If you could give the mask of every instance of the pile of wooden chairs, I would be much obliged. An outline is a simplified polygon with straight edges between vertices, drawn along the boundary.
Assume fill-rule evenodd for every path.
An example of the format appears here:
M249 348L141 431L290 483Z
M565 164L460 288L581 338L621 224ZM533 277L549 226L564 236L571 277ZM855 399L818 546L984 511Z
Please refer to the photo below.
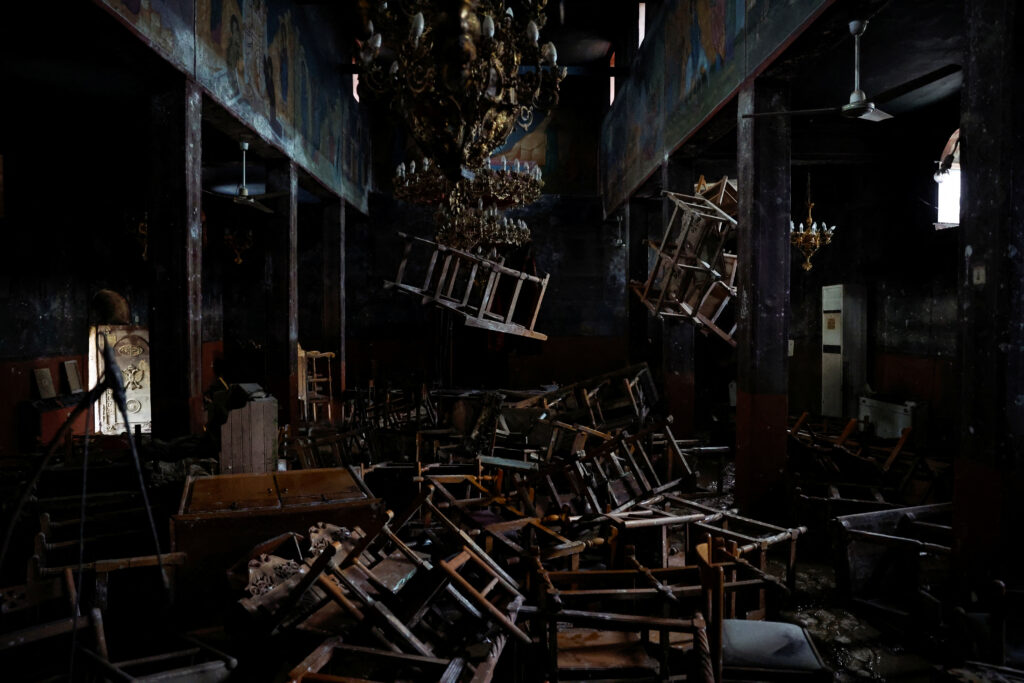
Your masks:
M949 464L931 457L914 447L912 427L904 427L898 439L888 440L873 438L856 417L831 423L826 418L814 424L806 410L792 422L789 431L789 469L798 509L802 518L826 522L836 516L934 502L942 486L947 486L951 468Z
M598 677L718 681L755 669L760 680L824 680L828 674L805 631L789 624L759 621L791 656L783 661L758 660L742 648L761 639L745 621L768 616L773 595L784 595L792 583L796 541L804 529L785 529L700 504L675 490L682 478L665 482L658 468L662 463L640 447L654 426L634 438L624 433L595 440L593 448L534 462L482 456L472 471L458 471L450 465L422 463L410 472L415 486L407 508L375 529L348 529L319 525L308 530L309 544L293 533L279 542L292 556L274 559L273 546L263 545L249 557L250 594L238 602L256 629L267 635L295 630L326 635L292 670L290 680L378 680L407 677L417 680L490 681L500 660L525 680L569 680ZM780 544L787 561L787 575L778 578L769 571L768 551Z

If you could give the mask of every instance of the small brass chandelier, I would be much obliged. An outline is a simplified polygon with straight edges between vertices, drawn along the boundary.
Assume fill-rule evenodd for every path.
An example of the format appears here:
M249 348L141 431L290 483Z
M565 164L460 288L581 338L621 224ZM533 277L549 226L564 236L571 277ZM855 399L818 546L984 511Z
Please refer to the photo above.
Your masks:
M810 174L808 174L807 183L807 218L797 226L792 220L790 227L790 238L791 244L799 249L805 257L805 261L801 267L806 271L810 271L813 267L811 260L812 256L823 246L830 244L836 225L829 227L823 221L820 226L813 220L812 211L815 205L811 200L810 185L811 187Z

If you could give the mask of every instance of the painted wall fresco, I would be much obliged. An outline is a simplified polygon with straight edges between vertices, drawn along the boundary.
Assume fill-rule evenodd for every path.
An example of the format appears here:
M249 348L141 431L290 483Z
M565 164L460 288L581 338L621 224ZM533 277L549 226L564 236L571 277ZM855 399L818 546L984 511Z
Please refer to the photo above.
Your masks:
M633 71L643 78L632 77L619 94L604 121L601 139L601 183L607 213L619 205L658 167L662 160L698 128L704 119L735 93L744 80L829 0L668 0L661 10L661 17L641 48L638 68Z
M593 142L599 134L600 120L588 121L584 118L587 113L568 109L558 109L542 117L526 134L510 136L509 140L491 156L495 160L505 156L510 164L516 160L538 166L544 175L543 194L574 195L586 195L593 196L597 194L597 147Z
M533 123L527 131L516 128L505 143L494 154L492 158L506 157L511 162L516 159L538 165L544 174L544 194L595 196L598 192L598 144L603 113L606 106L606 91L582 78L570 78L563 82L558 106L549 112L537 114Z
M293 5L285 0L96 0L133 27L152 48L198 81L209 94L264 138L337 193L365 213L369 180L369 131L363 115L351 94L350 77L341 73L338 67L345 60L331 29L335 22L324 20L330 9Z
M101 0L99 4L104 5L111 11L137 30L148 44L166 59L179 68L189 73L194 70L195 50L195 38L193 30L195 14L194 0Z

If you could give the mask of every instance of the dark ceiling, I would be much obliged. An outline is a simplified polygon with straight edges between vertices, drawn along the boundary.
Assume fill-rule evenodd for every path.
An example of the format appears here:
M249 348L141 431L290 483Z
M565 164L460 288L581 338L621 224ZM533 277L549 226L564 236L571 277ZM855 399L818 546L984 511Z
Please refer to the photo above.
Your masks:
M837 107L847 103L854 84L854 41L847 22L856 19L868 19L868 26L861 39L861 89L894 119L878 122L846 118L835 113L792 117L793 164L855 164L878 161L892 143L921 125L921 117L938 119L937 125L955 128L959 110L959 92L962 82L963 26L963 0L837 0L766 68L762 76L790 83L790 110ZM735 163L737 106L732 101L678 151L686 157Z
M634 21L635 7L640 3L618 0L553 0L548 7L548 20L543 32L544 39L552 41L558 49L560 62L567 66L606 66L617 37L623 33L623 22Z
M545 4L546 23L541 29L541 40L554 42L558 51L559 62L567 67L597 66L606 67L615 42L624 34L624 26L633 31L636 23L636 10L639 0L543 0ZM331 0L299 0L298 4L313 4L325 7L330 6L336 17L338 36L344 41L366 38L366 23L371 4L381 0L349 0L338 4ZM652 7L660 2L647 2ZM451 3L457 0L444 0Z
M955 69L960 65L963 48L963 0L837 0L766 69L765 76L787 80L791 85L791 109L842 105L848 100L853 78L853 42L846 23L853 18L869 18L869 25L862 39L862 88L872 97L929 75L939 68ZM113 99L137 96L153 85L154 75L173 72L103 11L85 7L76 9L76 21L56 24L56 32L64 25L65 33L52 36L51 48L43 55L7 50L3 64L8 77L16 83L22 78L50 91L85 98ZM618 68L627 72L631 41L635 41L638 2L631 0L548 0L542 38L556 43L560 63L570 67L570 74L605 75L611 51L619 50ZM954 108L963 75L958 70L919 88L913 88L881 107L898 118L939 105ZM230 116L217 114L214 107L208 107L210 123L225 136L209 135L204 142L205 158L212 164L238 164L237 139L246 134L244 127ZM709 150L719 157L734 156L735 107L726 106L694 142L700 149L683 152L693 155ZM857 138L873 127L883 130L893 122L873 123L836 117L794 118L794 132L810 127L817 131L815 138ZM353 43L362 28L362 15L371 0L348 0L336 4L320 0L315 3L333 15L338 36ZM252 161L272 158L278 154L253 139ZM646 2L648 22L656 21L660 2ZM103 41L90 40L95 35L111 36ZM13 23L5 35L15 39ZM812 141L807 147L825 144Z
M963 50L963 0L889 0L882 2L837 2L779 57L765 75L791 81L792 109L844 105L853 87L854 43L847 23L854 19L868 19L868 26L861 40L861 88L871 97L877 98L887 92L944 69L953 73L907 92L901 96L886 102L884 109L893 114L914 110L937 102L958 91L963 77L956 67L961 66Z

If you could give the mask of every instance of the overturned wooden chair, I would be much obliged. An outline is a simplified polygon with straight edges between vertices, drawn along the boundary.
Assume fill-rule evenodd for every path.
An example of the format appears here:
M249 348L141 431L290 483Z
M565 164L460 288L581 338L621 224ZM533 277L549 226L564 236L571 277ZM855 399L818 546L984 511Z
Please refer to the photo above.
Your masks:
M833 673L824 662L807 630L794 624L736 618L735 603L727 589L726 573L731 571L739 557L734 548L729 550L724 539L712 537L709 533L703 543L698 544L696 558L701 569L702 583L706 594L710 648L716 681L819 681L824 682L833 680Z
M735 291L732 284L736 270L735 256L725 254L724 250L735 230L736 220L707 196L691 195L665 191L664 195L675 205L660 242L648 240L648 245L653 252L654 262L645 282L632 281L631 288L652 314L660 318L686 320L703 332L713 331L733 345L734 324L725 322L722 315Z
M526 607L520 612L529 618L532 630L544 655L543 671L532 672L539 679L542 674L549 681L586 679L643 680L684 680L710 683L714 680L710 648L703 617L699 609L701 590L697 568L649 569L637 563L632 570L549 571L535 550L532 559L537 608Z
M503 258L492 252L486 256L474 254L402 233L398 233L405 241L405 247L394 281L384 285L420 297L423 304L430 303L459 315L467 326L543 340L548 337L534 329L550 276L540 277L506 267ZM432 251L420 286L409 282L411 275L410 262L414 245L423 245ZM524 283L529 283L538 290L532 309L517 315L517 305L520 301ZM511 296L506 299L498 296L503 277L513 281ZM509 301L507 306L501 307L498 298Z

